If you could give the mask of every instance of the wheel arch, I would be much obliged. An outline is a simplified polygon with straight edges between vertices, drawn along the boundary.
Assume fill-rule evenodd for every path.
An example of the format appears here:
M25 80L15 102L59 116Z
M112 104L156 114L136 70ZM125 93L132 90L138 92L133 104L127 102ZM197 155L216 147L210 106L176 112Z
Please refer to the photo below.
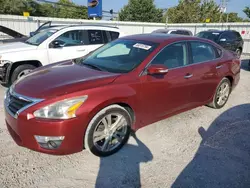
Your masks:
M91 110L91 112L89 114L89 120L88 124L96 114L103 109L109 106L114 105L118 105L124 108L125 108L126 111L131 115L132 121L133 123L131 127L132 129L136 129L135 123L136 121L136 114L135 109L128 101L124 100L120 100L122 99L118 100L109 100L99 104L100 105L95 106L95 108Z
M26 61L19 61L12 63L10 67L9 68L7 78L8 82L9 82L12 75L14 71L18 66L26 64L28 64L38 67L36 68L43 66L41 62L37 60L30 60Z
M229 80L231 84L231 86L233 86L234 80L233 76L227 75L229 76L225 76L225 78L229 79Z

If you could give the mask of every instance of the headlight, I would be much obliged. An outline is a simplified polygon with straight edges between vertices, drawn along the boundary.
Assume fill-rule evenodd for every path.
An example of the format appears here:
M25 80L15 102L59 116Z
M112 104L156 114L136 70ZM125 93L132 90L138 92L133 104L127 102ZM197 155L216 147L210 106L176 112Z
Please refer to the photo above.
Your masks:
M34 112L34 116L38 118L55 119L70 119L76 117L76 112L79 108L86 100L88 96L82 96L80 97L68 99L51 104L40 109Z
M8 60L1 60L0 58L0 64L12 64L12 62Z

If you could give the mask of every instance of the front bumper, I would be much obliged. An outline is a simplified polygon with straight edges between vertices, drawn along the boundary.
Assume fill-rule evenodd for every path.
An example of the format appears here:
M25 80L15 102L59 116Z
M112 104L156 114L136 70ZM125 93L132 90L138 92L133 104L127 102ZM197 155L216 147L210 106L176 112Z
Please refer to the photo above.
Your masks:
M62 155L75 153L83 150L83 140L86 127L84 127L84 122L77 118L69 120L41 120L34 118L27 120L27 113L21 113L17 119L13 117L5 110L5 118L7 127L10 134L16 143L20 146L25 147L32 150L37 151L44 153L56 155ZM59 147L55 149L46 149L40 146L36 140L35 135L56 137L55 136L61 137L59 136L64 136L64 139Z

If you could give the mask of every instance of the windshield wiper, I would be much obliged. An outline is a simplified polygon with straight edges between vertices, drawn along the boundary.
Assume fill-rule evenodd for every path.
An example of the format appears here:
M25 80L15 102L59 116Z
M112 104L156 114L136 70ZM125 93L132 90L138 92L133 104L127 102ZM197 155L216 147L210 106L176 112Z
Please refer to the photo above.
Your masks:
M105 71L103 69L95 65L86 63L81 64L92 68L93 69L94 69L101 71Z

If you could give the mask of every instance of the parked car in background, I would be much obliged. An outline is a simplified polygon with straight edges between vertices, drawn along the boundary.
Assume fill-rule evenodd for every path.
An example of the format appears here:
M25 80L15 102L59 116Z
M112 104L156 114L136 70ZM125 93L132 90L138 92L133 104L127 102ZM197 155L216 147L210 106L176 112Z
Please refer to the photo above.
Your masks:
M203 105L208 105L214 108L222 108L226 103L231 92L239 82L240 76L240 60L228 51L211 41L200 38L176 35L148 34L141 34L124 37L111 42L101 47L85 57L78 63L71 61L60 62L37 69L14 83L6 93L5 102L5 118L9 132L18 145L34 150L51 154L68 154L81 151L84 147L97 156L108 156L118 151L128 140L131 130L136 130L144 126L173 115Z
M3 26L0 25L0 33L2 33L5 35L0 36L1 40L0 39L0 44L2 44L14 42L25 42L29 37L33 36L38 33L44 30L45 29L55 27L59 25L51 25L52 22L50 21L43 24L35 31L30 33L30 36L27 36L22 34L7 27Z
M0 25L0 45L6 43L21 41L23 41L27 40L28 37L22 34L7 27L3 26Z
M115 27L104 26L82 25L76 25L74 26L59 26L42 30L38 33L24 42L10 43L11 44L0 45L0 82L5 85L12 84L16 80L28 73L32 70L38 67L61 61L78 58L84 56L89 53L98 48L102 45L116 39L122 35L119 29Z
M218 31L220 30L209 30L207 31L203 31L198 33L196 36L199 37L211 40L217 43L223 47L224 48L231 51L235 52L240 59L240 57L243 51L243 48L244 42L239 32L232 30Z
M153 33L158 33L171 34L175 34L184 35L191 36L193 35L191 31L182 29L159 29L152 32Z

